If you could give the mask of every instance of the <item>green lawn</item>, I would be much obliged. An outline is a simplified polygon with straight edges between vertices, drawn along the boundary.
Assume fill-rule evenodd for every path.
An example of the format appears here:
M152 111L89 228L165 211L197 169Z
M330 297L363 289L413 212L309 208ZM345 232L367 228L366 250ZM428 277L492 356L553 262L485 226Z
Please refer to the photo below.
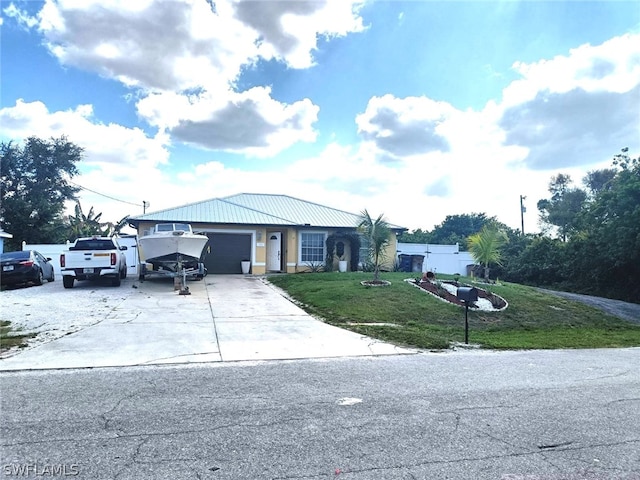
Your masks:
M371 279L371 273L344 273L332 272L268 276L269 280L286 291L310 313L332 324L373 337L403 345L432 349L448 348L452 342L464 342L464 309L441 301L402 280L418 275L407 273L383 273L381 278L393 282L389 287L363 287L359 281ZM540 292L533 288L515 284L503 283L489 287L478 285L506 299L510 306L502 312L482 312L469 310L469 342L496 349L583 348L640 346L640 326L618 319L599 310L573 301ZM438 275L438 279L445 280L452 276ZM472 282L467 278L461 278L460 282ZM393 325L370 325L384 323Z

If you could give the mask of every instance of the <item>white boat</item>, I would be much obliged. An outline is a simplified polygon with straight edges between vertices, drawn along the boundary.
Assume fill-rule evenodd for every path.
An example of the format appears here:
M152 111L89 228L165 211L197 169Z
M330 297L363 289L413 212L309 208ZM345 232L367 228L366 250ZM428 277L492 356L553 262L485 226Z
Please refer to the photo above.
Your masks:
M185 223L162 223L155 226L151 234L143 236L138 239L138 246L140 261L153 264L168 264L180 262L189 263L198 262L208 239L207 235L194 234L190 225Z

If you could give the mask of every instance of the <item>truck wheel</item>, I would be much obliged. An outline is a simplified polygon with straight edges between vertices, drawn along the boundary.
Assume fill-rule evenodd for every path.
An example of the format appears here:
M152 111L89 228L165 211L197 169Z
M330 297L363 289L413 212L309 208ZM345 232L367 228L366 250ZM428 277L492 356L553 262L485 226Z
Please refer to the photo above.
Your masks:
M111 285L115 287L117 287L121 285L121 280L120 275L116 275L116 276L112 278Z
M63 276L63 286L68 289L73 288L75 278L71 276Z
M126 279L127 275L127 271L126 268L122 270L121 270L120 274L120 278L122 279Z

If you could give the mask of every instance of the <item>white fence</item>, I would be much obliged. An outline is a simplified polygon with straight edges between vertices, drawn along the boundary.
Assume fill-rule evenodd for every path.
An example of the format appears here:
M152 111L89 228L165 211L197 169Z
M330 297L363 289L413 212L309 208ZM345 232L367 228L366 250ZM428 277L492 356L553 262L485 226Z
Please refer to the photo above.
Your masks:
M51 258L51 262L57 275L61 274L59 257L62 252L68 249L71 243L59 244L28 244L22 241L22 250L36 250L45 257ZM128 275L137 275L139 262L138 258L137 243L137 236L126 236L117 238L119 245L128 247L125 253L127 261L127 271Z
M403 243L398 243L397 248L397 252L398 262L405 255L412 256L411 261L411 271L416 272L423 272L432 271L436 273L470 275L470 269L475 263L469 252L459 251L459 244L451 245L425 244Z

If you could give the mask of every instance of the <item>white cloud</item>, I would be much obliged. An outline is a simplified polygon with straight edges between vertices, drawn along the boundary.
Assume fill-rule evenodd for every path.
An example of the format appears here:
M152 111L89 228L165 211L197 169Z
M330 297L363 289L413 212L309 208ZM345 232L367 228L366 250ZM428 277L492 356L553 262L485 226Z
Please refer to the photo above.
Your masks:
M489 102L481 112L457 110L447 103L435 101L426 97L397 98L390 94L370 99L365 112L356 117L359 133L364 141L372 143L377 150L379 160L406 163L411 156L418 156L421 162L428 162L432 175L444 175L439 166L442 162L456 164L461 172L473 168L470 157L494 170L511 168L518 164L539 170L548 170L600 163L611 158L612 153L625 146L635 149L640 146L638 128L640 121L640 34L615 37L599 46L584 45L565 55L531 64L517 63L513 66L523 77L505 88L501 102ZM447 191L432 184L425 191Z
M530 167L536 169L550 169L601 162L619 149L626 146L637 148L640 144L638 129L640 120L640 34L627 34L610 40L598 46L584 45L570 51L569 56L561 56L531 64L516 63L513 68L524 77L505 89L501 106L504 112L498 124L506 131L506 145L516 145L529 149L529 154L523 161Z
M539 92L546 91L553 93L567 93L576 89L580 89L590 93L604 91L622 94L630 91L640 83L640 34L626 34L611 39L598 46L586 44L571 50L568 55L559 55L550 60L543 60L529 64L518 62L514 63L513 68L523 78L514 82L504 91L502 104L507 107L533 100Z
M7 17L15 19L17 23L27 30L33 28L38 24L38 20L35 18L30 16L23 11L17 8L15 4L12 3L2 11ZM4 20L1 16L0 19L0 25L2 25Z
M313 53L320 37L342 36L364 30L358 11L361 1L350 0L300 1L251 1L221 0L211 3L205 0L152 0L129 2L114 0L47 0L37 17L30 17L13 6L10 13L25 26L38 26L50 51L62 64L96 72L105 77L115 79L130 87L140 89L138 107L140 116L152 125L168 129L175 139L201 148L229 151L263 157L275 154L298 142L314 142L317 136L311 125L317 120L318 108L307 98L288 104L272 99L270 87L258 87L242 92L234 91L235 83L243 69L261 60L277 59L292 68L307 68L313 64Z
M14 106L0 109L0 138L23 139L30 136L45 138L65 136L71 141L84 149L85 155L82 164L92 168L97 168L109 172L113 172L124 167L138 172L167 162L169 154L166 148L167 139L161 136L150 138L139 128L127 128L117 124L104 124L94 121L92 105L81 105L74 109L64 111L50 112L42 102L33 102L27 103L19 99Z
M441 133L441 125L454 113L454 107L444 102L437 102L425 97L409 97L400 99L388 94L381 97L374 97L370 100L364 113L357 116L356 121L359 133L363 140L373 142L383 155L390 159L394 159L436 151L448 151L450 146L447 140Z
M126 85L155 90L182 90L204 87L215 90L224 89L235 79L242 66L255 60L257 53L254 43L255 36L251 30L232 16L230 7L224 2L218 2L216 13L205 0L164 0L125 2L114 0L88 0L81 2L70 0L48 0L39 15L40 27L50 50L62 64L96 72L106 77L117 79Z
M322 36L329 37L341 36L364 30L362 20L358 14L359 6L364 2L356 0L290 1L288 0L275 0L271 1L234 1L233 6L236 18L255 30L261 58L268 59L275 58L283 61L292 68L308 68L314 64L312 52L317 48L318 37Z
M290 1L255 1L219 0L212 4L206 0L140 0L132 1L106 0L47 0L37 17L31 17L13 6L6 9L6 13L28 27L38 25L49 49L62 64L74 66L116 79L127 85L146 89L179 91L198 88L216 91L224 90L236 80L243 67L262 59L269 60L274 58L294 68L307 68L313 64L313 54L319 38L341 36L364 30L359 13L360 0Z
M272 99L269 88L256 87L242 93L228 92L226 97L215 96L207 92L191 96L168 93L153 94L139 101L137 105L139 114L152 125L167 129L175 140L213 150L221 150L263 157L274 155L298 142L313 142L317 136L312 126L317 120L318 108L310 100L306 99L288 105Z

